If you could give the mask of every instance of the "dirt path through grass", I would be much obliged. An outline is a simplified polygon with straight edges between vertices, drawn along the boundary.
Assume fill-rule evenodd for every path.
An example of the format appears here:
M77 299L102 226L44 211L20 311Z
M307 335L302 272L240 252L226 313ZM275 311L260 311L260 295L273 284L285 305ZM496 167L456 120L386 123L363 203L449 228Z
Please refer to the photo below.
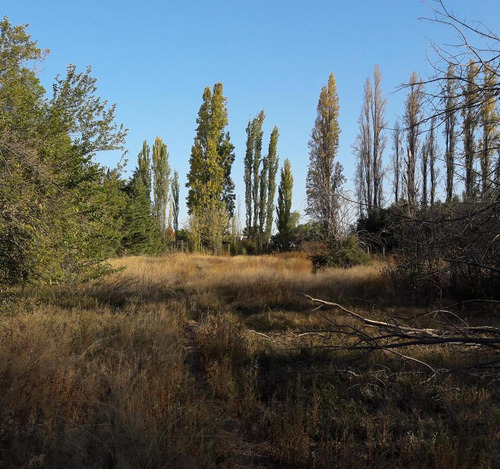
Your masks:
M268 450L264 444L253 441L245 436L244 426L242 420L231 413L225 403L215 398L207 382L206 377L203 371L203 358L198 347L196 336L196 331L199 326L198 322L189 320L185 328L184 348L186 353L184 362L191 375L194 379L196 391L200 399L213 402L215 412L220 420L223 431L228 434L228 440L234 442L232 467L240 469L270 469L277 466Z

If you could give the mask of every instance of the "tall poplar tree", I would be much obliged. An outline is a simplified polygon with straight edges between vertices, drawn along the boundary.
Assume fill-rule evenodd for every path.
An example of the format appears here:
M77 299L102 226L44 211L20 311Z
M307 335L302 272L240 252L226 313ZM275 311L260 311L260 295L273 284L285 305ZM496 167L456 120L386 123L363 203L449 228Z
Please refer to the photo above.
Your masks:
M480 115L481 119L482 135L480 151L479 155L481 172L481 189L482 197L487 197L494 178L494 172L492 163L492 159L499 142L499 126L500 120L497 109L497 96L495 96L497 85L497 77L493 70L486 68L484 74L484 98L482 103Z
M263 135L262 126L266 115L263 110L249 121L246 129L247 137L244 164L245 201L246 215L246 227L247 235L254 238L255 227L258 222L258 207L257 203L259 191L259 167L261 163L261 159L262 139Z
M256 235L256 239L261 250L263 246L264 240L264 234L265 226L267 218L266 213L267 203L268 181L268 166L269 162L266 156L262 158L262 165L261 165L259 177L257 181L258 195L258 225L255 231Z
M250 120L246 129L247 134L246 151L244 165L245 198L246 214L246 228L247 236L255 242L260 249L269 242L272 228L276 187L276 176L278 168L277 143L279 135L278 128L275 126L271 134L267 156L262 156L262 150L263 132L262 128L265 117L263 110Z
M436 197L437 181L439 171L437 167L437 161L439 154L439 149L436 137L435 135L436 119L437 118L433 117L430 122L430 129L426 139L425 145L427 152L428 156L429 174L429 181L430 185L429 192L429 202L431 206L435 204Z
M429 151L427 144L427 139L421 147L421 156L420 160L421 164L422 188L421 204L425 207L427 207L429 202L429 190L428 186L429 176Z
M339 112L339 101L333 72L329 77L327 85L322 87L317 107L317 115L309 144L310 151L309 155L310 159L306 182L307 198L307 213L315 220L319 221L324 235L330 237L338 233L339 193L344 180L342 165L336 159L338 151L340 130L338 122Z
M267 158L267 163L268 177L267 175L268 185L266 215L265 242L269 243L271 236L272 227L275 204L274 204L276 188L276 179L279 163L279 159L277 153L277 148L279 133L277 126L274 126L270 139Z
M234 160L234 147L230 141L230 137L226 129L228 122L228 116L226 104L227 99L223 95L223 83L216 83L211 91L209 87L205 88L203 94L203 102L198 113L196 134L191 152L190 165L186 186L189 190L187 198L188 211L191 216L191 229L195 247L205 247L213 252L220 252L222 248L222 243L228 227L231 204L234 209L234 195L232 191L233 184L230 176L232 164Z
M361 113L358 120L359 126L359 131L356 142L353 146L357 159L356 177L355 181L360 215L365 215L371 210L373 198L372 148L371 118L370 105L372 98L372 90L370 81L367 77L364 87L364 98Z
M404 133L398 119L395 123L394 127L392 131L392 147L393 151L392 162L392 169L394 181L393 188L394 198L394 202L398 203L403 196L401 192L402 190L402 183L401 185L402 173L403 145Z
M124 230L122 242L122 246L127 253L136 254L153 254L157 253L161 246L160 233L158 224L152 213L151 194L151 161L150 148L146 141L144 141L142 150L138 153L136 169L124 189L128 197L124 215Z
M474 169L474 163L477 145L476 142L476 133L479 121L478 116L478 105L479 87L477 83L479 68L472 59L467 66L467 75L466 84L462 90L463 99L462 114L462 123L463 145L465 176L465 197L468 201L475 196L476 190L476 177Z
M259 237L260 218L260 205L261 207L260 189L262 184L260 180L260 171L259 171L262 160L262 146L263 134L262 127L265 116L263 109L253 121L252 129L253 135L252 139L253 143L253 150L252 171L253 177L252 190L253 212L253 236L255 239Z
M153 147L152 156L153 190L154 199L153 212L162 233L164 233L167 227L167 207L169 195L170 173L169 157L166 145L160 137L156 137Z
M172 196L173 218L173 226L174 234L176 235L179 229L179 197L180 191L178 177L178 172L174 170L174 174L172 182Z
M253 120L249 120L246 130L247 135L246 146L246 151L244 161L244 172L245 194L245 205L246 215L245 222L247 236L251 235L253 224L253 170L254 148L253 138L254 134L253 127Z
M283 167L281 170L281 176L278 191L278 201L276 209L277 216L276 225L278 230L277 239L281 250L287 250L290 238L291 224L292 191L293 189L293 174L292 176L290 161L285 159Z
M407 144L407 152L403 177L403 183L405 192L410 209L416 208L417 202L417 182L416 178L417 158L419 145L420 123L422 119L423 86L416 72L413 72L409 84L409 93L405 105L405 113L404 118L406 130Z
M383 178L382 159L386 141L383 131L386 125L385 118L386 99L382 96L381 83L381 73L377 64L374 71L373 86L369 78L365 82L363 106L359 120L360 130L354 148L358 159L357 168L356 183L361 212L369 212L374 208L380 208L382 204L382 182Z
M382 158L386 143L386 138L383 132L387 124L385 120L385 112L387 101L382 93L381 84L382 76L378 65L376 65L374 70L373 89L371 105L372 128L373 136L372 170L373 174L373 204L374 208L380 208L382 205L383 181Z
M458 83L454 66L449 64L447 72L445 96L445 126L444 130L445 142L446 181L446 200L449 201L452 199L453 195L455 168L455 162L456 142L457 136L456 131L458 98L457 94L458 88Z
M143 148L139 153L137 159L137 172L140 177L148 195L148 200L150 200L150 194L152 185L151 160L151 149L146 140L143 143ZM148 209L151 210L151 207Z

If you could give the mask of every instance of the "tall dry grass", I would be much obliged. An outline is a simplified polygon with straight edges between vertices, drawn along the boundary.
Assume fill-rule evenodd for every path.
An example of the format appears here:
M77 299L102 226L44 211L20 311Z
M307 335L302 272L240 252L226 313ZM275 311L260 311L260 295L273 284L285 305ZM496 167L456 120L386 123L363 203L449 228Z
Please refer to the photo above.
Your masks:
M347 270L328 270L312 274L310 261L303 255L220 257L178 254L158 258L134 257L112 260L116 272L98 282L67 287L56 286L17 292L18 300L5 306L0 317L0 467L195 467L301 467L305 468L360 467L386 467L493 468L500 457L500 395L494 379L480 381L470 372L432 376L392 355L381 352L368 356L334 347L349 346L351 338L309 334L310 330L328 327L328 323L297 291L349 304L358 311L371 314L374 301L391 311L381 263ZM438 351L417 350L418 358L440 364L468 364L469 354L452 354L449 348ZM348 328L352 324L348 317L326 312Z
M321 295L330 299L347 300L351 297L361 296L367 298L381 299L387 296L386 286L381 273L382 265L375 263L370 266L359 266L348 270L340 269L330 269L313 274L310 260L304 255L245 256L219 257L201 255L174 254L160 258L132 257L113 261L113 267L125 269L109 278L110 288L118 293L121 289L129 293L134 292L142 298L151 298L158 294L161 298L189 296L190 301L198 302L199 310L216 310L231 308L246 312L256 313L271 308L286 308L295 310L309 307L308 303L297 295L297 292L307 292L313 295Z
M40 305L30 313L19 312L0 319L0 467L59 467L64 468L99 467L215 467L227 458L227 453L231 445L230 438L225 441L211 403L199 398L197 384L186 368L183 327L185 311L181 308L175 309L160 303L142 304L138 311L119 311L107 307L91 310L73 308L69 310L49 305Z

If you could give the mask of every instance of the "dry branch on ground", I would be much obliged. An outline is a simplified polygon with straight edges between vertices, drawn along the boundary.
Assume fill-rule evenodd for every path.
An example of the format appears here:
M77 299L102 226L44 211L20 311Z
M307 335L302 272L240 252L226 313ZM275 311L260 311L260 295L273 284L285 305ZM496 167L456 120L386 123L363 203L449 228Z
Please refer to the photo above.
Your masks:
M452 346L474 348L474 352L490 352L494 353L494 359L487 362L489 366L494 367L500 365L500 329L492 326L472 326L450 310L441 309L407 318L399 316L385 314L385 321L371 319L336 303L319 299L303 293L298 293L321 307L326 306L338 309L354 320L348 324L338 322L330 316L320 313L324 319L328 321L329 327L317 331L318 334L331 334L347 336L353 339L348 344L334 347L352 351L364 351L369 352L379 350L387 351L395 354L406 360L418 363L436 372L435 368L426 362L413 356L401 353L400 351L414 347ZM416 319L421 319L425 317L437 327L424 327L414 323Z

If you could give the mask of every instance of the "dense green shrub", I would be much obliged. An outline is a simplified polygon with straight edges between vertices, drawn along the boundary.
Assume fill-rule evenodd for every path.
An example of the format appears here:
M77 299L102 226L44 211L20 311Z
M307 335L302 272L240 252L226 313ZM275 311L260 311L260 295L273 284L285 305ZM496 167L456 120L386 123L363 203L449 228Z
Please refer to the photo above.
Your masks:
M333 238L327 245L324 250L310 256L313 264L313 270L315 270L332 267L349 268L356 265L365 264L370 261L370 256L362 247L356 234L352 234L348 236Z

